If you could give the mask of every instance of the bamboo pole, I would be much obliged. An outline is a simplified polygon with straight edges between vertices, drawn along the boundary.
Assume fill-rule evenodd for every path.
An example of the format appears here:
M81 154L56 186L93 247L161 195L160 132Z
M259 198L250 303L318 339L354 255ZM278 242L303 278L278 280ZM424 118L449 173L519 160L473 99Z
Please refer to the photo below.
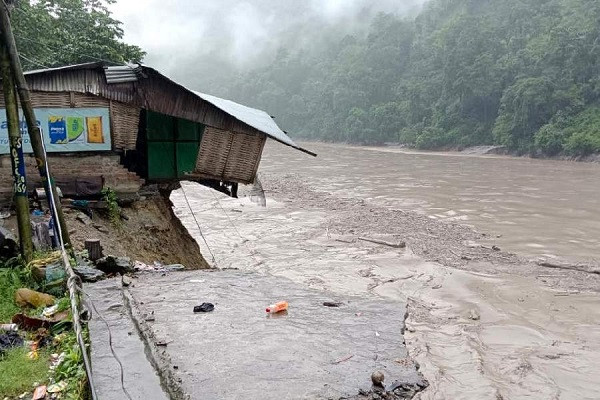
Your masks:
M2 37L9 55L11 67L18 91L19 96L26 121L31 144L37 164L40 176L48 199L51 198L50 194L52 193L55 199L59 199L55 185L52 181L50 167L47 162L46 156L43 145L43 140L40 129L37 123L30 96L29 88L24 76L13 33L10 20L8 7L5 1L1 0L0 5L0 26L2 33ZM63 242L70 247L71 243L60 201L56 201L56 208L53 213L56 217L61 228Z
M14 198L17 217L20 247L21 254L26 263L30 262L33 258L33 253L32 232L26 182L25 166L22 145L23 145L20 127L18 111L17 97L11 70L9 57L5 46L2 45L0 49L0 66L2 78L2 85L6 108L6 112L12 169L14 180Z

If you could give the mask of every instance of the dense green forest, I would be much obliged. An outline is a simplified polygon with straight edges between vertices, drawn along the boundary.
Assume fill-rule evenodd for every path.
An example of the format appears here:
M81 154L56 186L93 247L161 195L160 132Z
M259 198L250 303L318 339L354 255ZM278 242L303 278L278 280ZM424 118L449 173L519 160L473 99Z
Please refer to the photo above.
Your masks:
M281 49L272 64L241 73L225 90L227 95L238 101L269 110L291 134L309 139L369 144L397 142L424 149L460 148L474 145L493 144L504 145L517 154L548 155L564 154L583 155L600 151L600 0L430 0L415 19L380 13L372 22L366 34L348 35L327 48L296 50Z

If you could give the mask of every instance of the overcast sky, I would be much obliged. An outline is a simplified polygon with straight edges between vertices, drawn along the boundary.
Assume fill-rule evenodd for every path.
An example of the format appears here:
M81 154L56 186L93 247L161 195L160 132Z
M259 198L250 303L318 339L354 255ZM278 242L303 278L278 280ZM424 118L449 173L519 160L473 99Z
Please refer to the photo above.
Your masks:
M126 42L140 46L147 52L146 63L182 82L198 81L192 77L195 72L217 71L228 66L249 67L268 60L285 39L287 46L304 46L306 41L319 40L319 27L337 26L350 28L359 21L378 11L401 13L414 10L423 0L140 0L119 0L111 8L116 18L123 22Z

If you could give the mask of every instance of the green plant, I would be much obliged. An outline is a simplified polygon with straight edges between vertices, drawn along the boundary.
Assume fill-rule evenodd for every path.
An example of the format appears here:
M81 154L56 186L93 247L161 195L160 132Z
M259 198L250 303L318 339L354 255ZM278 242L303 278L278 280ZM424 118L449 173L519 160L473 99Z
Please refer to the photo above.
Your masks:
M83 358L74 333L70 332L65 338L60 347L65 354L63 361L56 367L53 379L56 382L64 381L67 382L67 387L63 394L63 398L70 400L78 400L86 398L87 388L87 379L83 362ZM84 340L88 342L86 336L84 333Z
M117 197L115 191L107 187L102 190L102 193L104 200L107 204L108 216L110 221L113 225L117 227L121 225L121 211L117 201Z

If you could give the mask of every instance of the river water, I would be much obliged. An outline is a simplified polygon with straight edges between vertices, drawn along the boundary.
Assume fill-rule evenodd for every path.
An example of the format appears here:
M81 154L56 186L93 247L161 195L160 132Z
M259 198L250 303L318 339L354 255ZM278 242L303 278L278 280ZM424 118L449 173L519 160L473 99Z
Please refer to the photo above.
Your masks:
M580 261L600 257L600 164L492 156L477 156L454 153L432 153L410 152L397 148L356 147L336 144L308 143L302 144L320 155L315 159L304 154L272 142L266 147L260 171L271 172L296 173L305 179L316 189L333 193L340 196L362 198L383 206L420 212L437 219L456 221L474 226L479 231L489 233L495 242L504 249L525 256L563 257Z

